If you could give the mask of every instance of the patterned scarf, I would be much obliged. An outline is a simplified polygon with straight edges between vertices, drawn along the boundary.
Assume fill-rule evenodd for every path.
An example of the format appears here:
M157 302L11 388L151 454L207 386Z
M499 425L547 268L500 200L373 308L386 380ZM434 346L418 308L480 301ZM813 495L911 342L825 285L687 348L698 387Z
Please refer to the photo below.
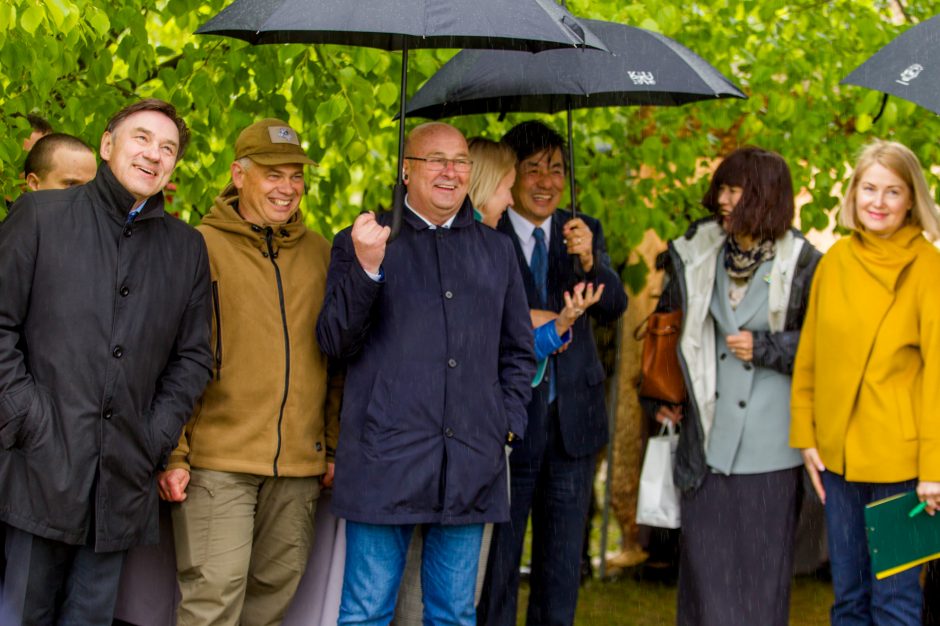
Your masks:
M730 235L727 239L724 251L724 266L729 276L734 279L747 281L762 263L773 258L775 254L774 240L764 240L747 250L742 250L734 236Z

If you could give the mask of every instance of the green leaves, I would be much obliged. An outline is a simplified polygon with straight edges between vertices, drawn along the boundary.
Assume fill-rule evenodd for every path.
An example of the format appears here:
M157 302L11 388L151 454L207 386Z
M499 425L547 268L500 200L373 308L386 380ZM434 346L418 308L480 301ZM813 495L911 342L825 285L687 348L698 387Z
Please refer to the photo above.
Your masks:
M36 4L30 4L25 8L20 17L20 26L28 35L34 35L44 18L44 11L40 5Z
M75 134L96 147L108 116L133 99L154 95L176 103L192 129L192 146L174 173L175 205L182 217L195 223L227 181L238 130L263 116L285 117L299 133L309 154L321 164L309 177L304 210L308 223L328 237L351 222L359 210L390 205L397 157L397 114L402 54L371 49L332 45L251 45L230 38L192 34L231 0L161 0L153 4L118 0L4 0L0 2L0 193L11 198L20 193L16 180L24 156L20 146L28 131L23 115L34 111L48 118L57 130ZM567 5L578 15L632 24L672 36L719 69L750 95L749 101L710 101L682 107L628 107L575 111L574 142L579 205L604 221L612 257L631 287L645 281L646 265L628 262L629 252L651 228L666 240L677 236L706 211L699 205L711 172L722 156L745 143L781 152L791 166L795 188L807 190L800 213L802 228L826 228L857 149L872 137L888 137L911 145L927 166L940 162L940 121L932 112L891 97L880 120L873 121L881 105L881 93L839 83L846 74L907 27L879 1L813 2L702 0L570 0ZM514 123L539 117L565 135L564 117L522 114L499 121L494 115L448 119L466 134L499 138ZM413 50L409 55L409 96L453 54L454 50ZM925 0L905 10L917 22L940 12L940 0ZM408 129L422 121L408 119Z

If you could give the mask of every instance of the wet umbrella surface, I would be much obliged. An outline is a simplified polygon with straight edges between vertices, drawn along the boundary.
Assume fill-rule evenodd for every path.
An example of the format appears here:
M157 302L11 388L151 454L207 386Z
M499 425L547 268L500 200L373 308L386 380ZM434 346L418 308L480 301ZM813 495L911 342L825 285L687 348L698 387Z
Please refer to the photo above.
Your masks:
M601 38L611 53L580 49L552 50L533 55L508 51L482 50L466 50L459 53L432 76L406 105L406 115L436 119L449 116L484 113L537 112L553 113L568 110L568 134L571 189L574 190L574 167L570 110L576 108L633 105L679 105L706 99L747 98L733 83L700 57L674 40L657 33L613 22L581 19L583 23ZM572 192L572 211L576 207Z
M940 113L940 16L936 16L907 30L867 60L844 79L842 83L866 87L914 102L936 113Z
M214 34L240 38L255 44L282 43L325 43L372 47L403 52L401 86L402 114L407 87L407 52L414 48L487 48L537 51L561 47L585 46L604 49L603 43L563 8L550 0L237 0L197 30L198 34ZM404 126L400 122L398 178L394 195L395 215L393 234L398 230L404 194L402 175Z

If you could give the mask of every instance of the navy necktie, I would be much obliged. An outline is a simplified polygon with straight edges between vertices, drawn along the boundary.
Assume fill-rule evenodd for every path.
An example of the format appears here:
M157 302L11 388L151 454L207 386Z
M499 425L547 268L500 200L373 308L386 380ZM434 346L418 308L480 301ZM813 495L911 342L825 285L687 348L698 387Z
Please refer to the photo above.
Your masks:
M530 266L540 300L540 304L543 308L547 306L547 271L548 267L547 250L545 242L545 233L541 227L536 227L533 232L535 240L535 246L531 255Z
M545 242L545 231L538 226L533 232L535 244L530 261L530 266L539 296L541 307L545 309L548 305L547 290L547 273L548 265L547 250ZM548 368L547 376L549 384L549 403L556 399L556 387L554 363L554 359L550 358Z

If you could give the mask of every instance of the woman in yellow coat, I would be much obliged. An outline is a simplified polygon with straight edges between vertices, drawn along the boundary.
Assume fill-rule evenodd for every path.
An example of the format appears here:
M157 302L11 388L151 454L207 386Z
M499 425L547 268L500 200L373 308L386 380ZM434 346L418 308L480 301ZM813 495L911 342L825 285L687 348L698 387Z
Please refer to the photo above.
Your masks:
M806 468L826 510L835 601L830 613L832 624L920 624L921 599L917 568L877 581L870 568L863 514L865 504L914 488L932 516L940 504L940 253L926 240L940 237L940 223L918 159L908 148L895 142L875 141L864 148L848 185L839 219L852 233L838 241L822 259L816 273L794 367L791 408L791 446L801 449Z

